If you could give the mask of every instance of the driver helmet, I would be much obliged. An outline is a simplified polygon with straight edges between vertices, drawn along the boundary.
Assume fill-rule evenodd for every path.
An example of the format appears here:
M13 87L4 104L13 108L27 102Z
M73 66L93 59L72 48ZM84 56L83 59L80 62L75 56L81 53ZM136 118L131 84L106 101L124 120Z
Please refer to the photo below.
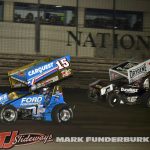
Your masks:
M46 87L42 88L42 94L44 95L48 94L50 89L48 88L50 87Z
M16 92L11 92L11 94L10 92L8 96L9 100L13 100L19 98Z

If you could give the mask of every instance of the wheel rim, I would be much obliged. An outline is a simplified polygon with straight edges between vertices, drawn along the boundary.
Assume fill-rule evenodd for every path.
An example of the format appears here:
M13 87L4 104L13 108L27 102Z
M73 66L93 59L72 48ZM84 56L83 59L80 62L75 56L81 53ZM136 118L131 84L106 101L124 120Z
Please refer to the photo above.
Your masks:
M14 121L14 119L16 116L15 111L11 109L6 109L8 110L4 110L3 115L4 120L5 120L9 122Z
M65 122L67 122L71 117L70 111L66 109L62 109L64 110L61 110L60 115L60 119Z

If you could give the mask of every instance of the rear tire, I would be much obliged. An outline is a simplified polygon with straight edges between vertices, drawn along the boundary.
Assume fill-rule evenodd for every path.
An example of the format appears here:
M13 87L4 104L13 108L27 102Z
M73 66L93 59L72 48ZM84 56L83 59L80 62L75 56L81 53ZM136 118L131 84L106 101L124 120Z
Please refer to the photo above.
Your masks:
M150 95L149 98L148 97L146 105L149 109L150 107Z
M120 104L120 100L118 95L116 93L112 92L113 93L109 93L108 98L108 103L110 107L115 107L119 105Z
M150 108L150 91L148 91L145 93L144 94L141 98L141 103L144 104L144 107ZM144 98L144 102L143 100Z
M65 104L61 104L61 105L56 106L53 111L52 114L52 120L53 118L54 122L59 123L67 123L71 122L71 121L73 118L73 113L72 108Z
M90 87L88 90L88 99L92 102L98 102L99 100L99 94L97 89Z
M0 112L0 118L1 122L6 123L15 123L18 117L18 113L15 107L10 105L3 107Z

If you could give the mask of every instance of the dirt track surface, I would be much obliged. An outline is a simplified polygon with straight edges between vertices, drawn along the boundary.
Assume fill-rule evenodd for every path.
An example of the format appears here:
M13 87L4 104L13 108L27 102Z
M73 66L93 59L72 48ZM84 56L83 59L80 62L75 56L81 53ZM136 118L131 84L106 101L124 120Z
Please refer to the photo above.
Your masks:
M74 113L74 118L72 122L72 123L64 125L56 124L42 121L30 120L19 120L14 124L9 125L4 124L0 124L0 132L7 131L19 130L21 134L22 133L29 133L38 132L47 134L50 133L54 135L54 137L57 136L150 136L150 108L144 108L144 107L140 105L132 106L121 106L117 108L111 108L105 103L92 103L88 100L87 95L87 91L85 90L73 89L65 89L64 92L64 96L69 103L76 106ZM5 89L3 87L2 91L7 89Z

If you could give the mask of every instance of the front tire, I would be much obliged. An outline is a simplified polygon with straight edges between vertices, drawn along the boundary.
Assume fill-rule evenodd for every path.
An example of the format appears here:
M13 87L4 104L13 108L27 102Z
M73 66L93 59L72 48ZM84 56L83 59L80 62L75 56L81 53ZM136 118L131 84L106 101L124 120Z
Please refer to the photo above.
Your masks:
M10 105L3 107L1 111L0 112L0 120L4 123L15 123L18 117L18 113L15 107Z
M65 104L61 104L61 105L56 106L54 109L52 113L52 117L54 121L54 122L59 123L66 123L70 122L73 118L73 113L72 108Z
M113 93L109 93L108 98L108 103L110 107L115 107L119 105L120 104L120 100L118 95L116 93L112 92Z

